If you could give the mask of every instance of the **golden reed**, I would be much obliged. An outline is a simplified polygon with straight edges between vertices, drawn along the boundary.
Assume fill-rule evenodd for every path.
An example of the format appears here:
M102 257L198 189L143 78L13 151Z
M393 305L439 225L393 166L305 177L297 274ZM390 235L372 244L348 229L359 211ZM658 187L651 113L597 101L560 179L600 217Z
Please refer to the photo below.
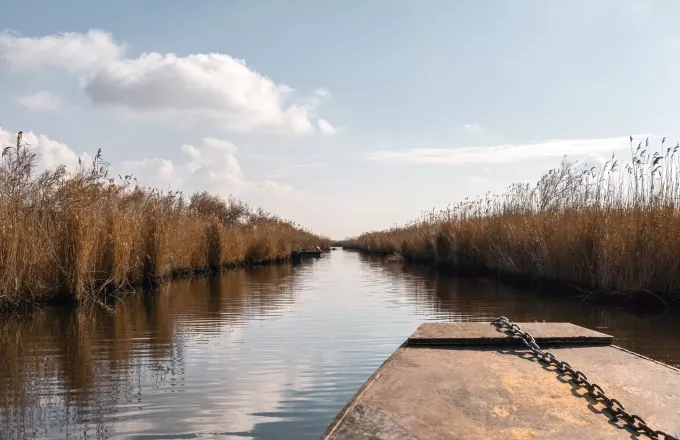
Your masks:
M586 287L589 291L616 292L645 292L662 295L665 299L677 298L680 290L680 146L668 147L663 138L659 151L650 152L649 140L635 144L631 137L632 161L624 166L614 157L598 169L564 159L558 168L549 171L534 185L512 184L505 193L465 201L444 210L427 212L415 221L383 231L369 232L345 241L344 246L373 252L401 254L406 260L430 262L465 268L487 269L537 279L554 280Z
M329 247L330 241L290 222L251 208L236 199L225 200L207 193L197 193L186 199L181 192L163 192L138 186L132 176L122 176L117 180L108 178L108 168L99 151L90 165L81 163L75 173L68 173L64 166L37 172L37 154L24 142L20 131L16 145L4 147L0 164L0 307L26 302L66 298L80 300L145 284L155 284L176 274L284 260L297 248Z

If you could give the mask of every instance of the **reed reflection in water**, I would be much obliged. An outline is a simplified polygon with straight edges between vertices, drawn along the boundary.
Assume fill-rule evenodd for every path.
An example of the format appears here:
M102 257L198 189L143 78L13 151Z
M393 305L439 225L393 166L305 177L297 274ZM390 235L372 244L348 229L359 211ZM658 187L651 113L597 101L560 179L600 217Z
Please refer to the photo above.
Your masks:
M637 316L621 308L596 306L572 299L511 288L483 278L460 278L425 267L386 263L382 259L345 251L335 251L327 258L297 266L269 266L229 272L217 277L186 280L167 285L153 295L130 295L107 309L100 307L73 309L50 308L7 318L0 328L0 439L47 438L233 438L288 439L316 438L361 384L421 321L488 321L501 314L516 320L568 321L614 334L617 344L676 366L680 365L680 328L677 313L650 317Z

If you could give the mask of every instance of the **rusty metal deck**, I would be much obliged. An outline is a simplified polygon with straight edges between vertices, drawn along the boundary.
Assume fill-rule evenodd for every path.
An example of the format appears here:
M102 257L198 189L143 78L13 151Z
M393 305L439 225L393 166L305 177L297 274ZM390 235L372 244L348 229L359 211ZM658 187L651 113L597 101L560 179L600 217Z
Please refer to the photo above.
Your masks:
M374 374L360 389L322 435L323 440L358 439L543 439L625 439L638 438L635 433L610 421L603 405L588 394L585 389L568 380L555 367L542 365L516 338L508 336L489 324L463 323L459 324L423 324ZM537 342L603 387L609 397L619 399L629 413L641 415L652 428L680 438L680 370L646 358L613 345L611 336L566 323L520 323L521 327L533 334Z

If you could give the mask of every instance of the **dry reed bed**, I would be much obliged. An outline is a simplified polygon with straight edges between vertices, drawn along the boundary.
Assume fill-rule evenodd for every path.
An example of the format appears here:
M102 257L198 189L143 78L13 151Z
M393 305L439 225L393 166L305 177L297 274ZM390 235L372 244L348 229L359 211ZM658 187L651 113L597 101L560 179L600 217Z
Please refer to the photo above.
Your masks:
M558 168L549 171L535 185L513 184L504 194L469 200L444 210L427 212L417 220L403 226L363 234L345 241L344 246L373 252L398 253L407 260L429 262L472 269L486 269L538 279L555 280L585 287L592 291L615 292L651 292L668 298L677 298L680 291L680 160L679 147L667 147L664 139L658 152L650 151L649 140L635 144L631 138L632 161L623 167L614 156L599 169L564 160Z
M154 284L177 274L247 264L269 263L287 259L293 249L319 246L326 249L330 242L298 226L231 199L227 201L206 193L197 193L187 199L179 192L162 193L137 186L130 175L116 181L108 178L108 167L98 152L92 164L81 165L75 173L67 173L63 166L41 172L36 172L37 156L22 141L20 132L16 145L4 147L0 164L0 307L27 301L49 300L64 297L80 300L107 292L126 290L142 284Z

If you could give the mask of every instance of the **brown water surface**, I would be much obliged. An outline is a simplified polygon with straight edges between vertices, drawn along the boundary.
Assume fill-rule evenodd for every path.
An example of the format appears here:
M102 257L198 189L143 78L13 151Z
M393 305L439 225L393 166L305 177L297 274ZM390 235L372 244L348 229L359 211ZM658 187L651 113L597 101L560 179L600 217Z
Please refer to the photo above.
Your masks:
M617 344L669 364L680 367L680 316L676 313L642 316L620 307L592 305L576 299L511 288L483 278L460 278L423 267L403 266L353 252L337 250L325 258L295 266L269 266L229 272L219 276L174 282L152 295L129 295L107 310L101 307L49 308L7 318L0 325L0 439L49 438L89 438L172 439L209 438L314 439L387 356L423 321L489 321L501 314L515 320L569 321L615 335ZM587 366L575 366L587 373Z

